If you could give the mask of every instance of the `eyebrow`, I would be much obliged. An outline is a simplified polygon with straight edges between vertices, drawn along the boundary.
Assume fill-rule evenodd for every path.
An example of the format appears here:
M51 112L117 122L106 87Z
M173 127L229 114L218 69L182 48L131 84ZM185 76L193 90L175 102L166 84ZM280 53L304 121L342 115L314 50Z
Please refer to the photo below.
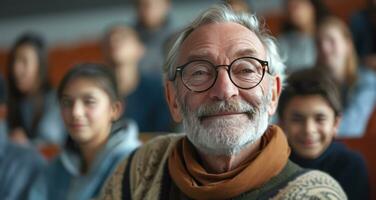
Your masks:
M214 57L215 56L207 51L202 51L204 52L195 52L188 56L187 59L188 62L194 60L206 60L210 61L213 60Z
M237 57L250 56L254 57L256 54L256 53L255 49L249 48L245 48L247 49L242 49L236 52L235 56Z
M307 114L297 111L292 111L291 116L298 117L314 116L328 116L327 114L322 111L313 111L315 112L309 115L305 115Z
M214 55L210 53L207 51L203 51L202 53L198 52L195 52L190 55L187 57L187 61L198 60L209 60L209 61L214 58ZM235 59L239 57L250 56L255 56L256 52L254 49L250 48L245 48L247 49L242 49L236 52L234 60Z
M78 98L95 98L95 94L94 96L92 93L88 92L86 93L85 93L81 95L80 94ZM64 99L68 99L66 98L70 99L74 98L73 99L75 98L73 97L72 96L67 94L63 94L61 98Z
M305 117L306 115L304 113L293 111L290 116L297 117Z

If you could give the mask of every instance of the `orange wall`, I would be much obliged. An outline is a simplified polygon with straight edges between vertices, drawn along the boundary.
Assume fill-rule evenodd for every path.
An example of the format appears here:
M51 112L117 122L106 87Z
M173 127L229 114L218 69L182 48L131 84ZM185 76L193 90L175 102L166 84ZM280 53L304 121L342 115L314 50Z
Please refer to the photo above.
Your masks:
M51 83L55 86L57 86L59 82L67 71L75 64L86 62L99 62L103 63L103 58L101 48L98 42L85 42L87 43L82 43L76 46L68 47L60 47L54 48L51 52L49 56L50 72Z

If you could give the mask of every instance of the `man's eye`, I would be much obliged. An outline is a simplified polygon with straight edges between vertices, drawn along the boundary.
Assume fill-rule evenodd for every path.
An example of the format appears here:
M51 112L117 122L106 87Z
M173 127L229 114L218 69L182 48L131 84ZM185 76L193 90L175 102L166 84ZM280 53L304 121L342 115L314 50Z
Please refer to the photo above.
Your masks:
M196 70L198 71L194 71L191 75L192 76L197 76L210 74L206 71L202 70Z
M249 68L245 68L241 70L240 73L243 74L250 74L255 73L255 71Z
M255 67L248 63L240 63L238 64L233 66L232 69L232 70L234 74L245 75L249 75L257 72Z

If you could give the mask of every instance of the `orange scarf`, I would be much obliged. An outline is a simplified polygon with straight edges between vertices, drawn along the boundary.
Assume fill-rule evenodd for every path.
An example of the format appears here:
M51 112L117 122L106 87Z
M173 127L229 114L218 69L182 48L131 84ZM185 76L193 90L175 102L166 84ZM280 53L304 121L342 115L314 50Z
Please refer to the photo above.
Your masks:
M251 190L259 187L281 172L288 160L290 150L285 136L281 129L276 126L270 126L265 134L261 137L261 149L258 155L244 164L230 171L219 174L209 174L195 158L195 152L192 146L186 137L179 141L169 157L168 162L169 172L174 182L184 194L193 199L229 199Z

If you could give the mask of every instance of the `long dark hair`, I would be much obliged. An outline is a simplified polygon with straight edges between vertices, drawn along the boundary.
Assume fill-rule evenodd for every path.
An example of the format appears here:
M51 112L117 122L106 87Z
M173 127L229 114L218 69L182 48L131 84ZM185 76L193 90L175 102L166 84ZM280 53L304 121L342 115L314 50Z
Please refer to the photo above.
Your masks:
M47 67L48 63L47 58L47 50L45 42L41 36L35 33L30 32L22 35L17 39L10 51L7 67L8 91L8 99L7 103L8 109L8 117L7 123L10 130L19 127L23 128L29 138L34 138L37 134L36 130L43 113L44 109L44 100L43 95L50 89L50 85L47 76ZM27 128L25 123L22 119L21 114L21 102L23 98L25 98L26 94L22 93L16 85L14 74L14 67L16 55L16 51L23 45L31 45L35 50L37 55L38 63L38 80L40 80L38 90L36 94L40 96L39 101L37 106L36 112L34 116L31 129Z
M57 93L59 102L61 102L63 95L63 93L67 85L74 80L82 78L91 80L106 93L107 93L112 103L121 100L121 95L120 95L117 83L116 78L112 69L106 66L101 64L89 63L84 63L80 64L74 66L63 78L59 85ZM68 150L79 153L79 149L78 146L68 133L68 138L65 146Z

